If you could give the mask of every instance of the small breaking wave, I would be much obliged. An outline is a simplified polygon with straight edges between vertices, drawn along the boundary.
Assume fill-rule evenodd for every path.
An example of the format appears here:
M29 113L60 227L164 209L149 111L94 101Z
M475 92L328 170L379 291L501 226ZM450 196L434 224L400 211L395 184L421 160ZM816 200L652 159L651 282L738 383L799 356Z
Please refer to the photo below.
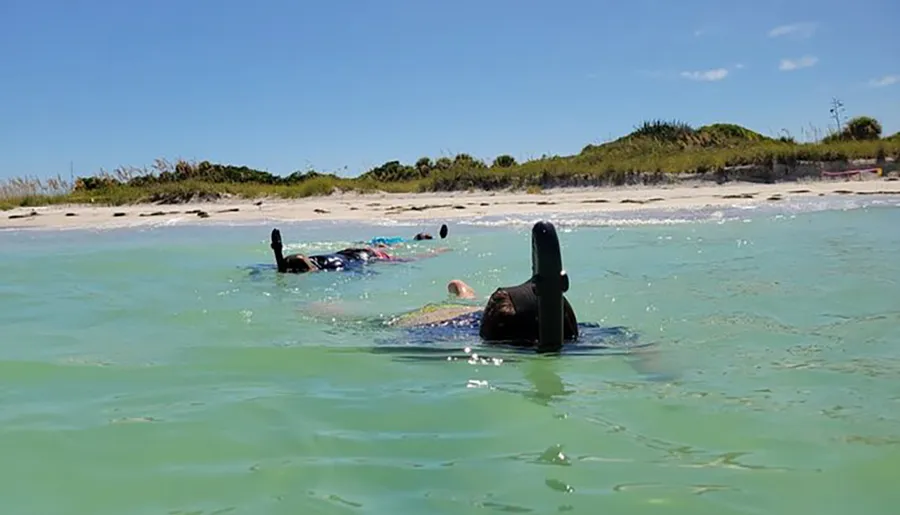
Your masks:
M530 226L541 220L546 220L561 228L592 227L668 226L689 224L747 222L756 219L773 217L778 219L822 211L847 211L871 208L900 207L900 202L891 197L862 199L818 198L787 199L748 205L734 205L726 207L676 208L653 208L630 210L626 212L586 212L524 213L513 215L498 215L478 217L458 221L457 224L486 227L503 227Z

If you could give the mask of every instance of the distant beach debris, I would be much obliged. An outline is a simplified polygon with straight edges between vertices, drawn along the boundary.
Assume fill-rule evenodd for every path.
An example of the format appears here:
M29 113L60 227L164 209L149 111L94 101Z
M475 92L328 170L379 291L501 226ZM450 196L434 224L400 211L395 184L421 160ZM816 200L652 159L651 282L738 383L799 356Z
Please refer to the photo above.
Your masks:
M868 168L854 169L835 172L822 171L820 175L824 178L847 178L854 177L862 180L862 173L871 173L878 177L883 177L883 169L880 167L872 167Z

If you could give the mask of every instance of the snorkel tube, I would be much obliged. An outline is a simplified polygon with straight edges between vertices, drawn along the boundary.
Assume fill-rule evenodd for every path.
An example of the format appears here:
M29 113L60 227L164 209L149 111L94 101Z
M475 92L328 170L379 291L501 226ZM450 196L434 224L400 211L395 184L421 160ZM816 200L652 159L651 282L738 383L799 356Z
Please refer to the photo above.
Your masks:
M532 268L534 288L538 301L539 335L537 353L549 353L558 352L562 349L564 338L564 306L563 295L569 289L569 279L563 268L559 241L557 233L552 223L545 221L539 221L532 227Z

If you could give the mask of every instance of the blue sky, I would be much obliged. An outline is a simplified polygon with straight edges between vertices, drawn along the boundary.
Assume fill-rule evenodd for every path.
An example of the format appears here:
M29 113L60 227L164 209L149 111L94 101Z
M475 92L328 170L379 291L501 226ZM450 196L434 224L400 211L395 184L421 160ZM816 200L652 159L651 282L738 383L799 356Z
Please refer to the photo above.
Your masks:
M506 152L522 160L546 154L572 154L587 144L621 136L645 119L678 119L697 125L721 121L738 123L773 136L784 127L800 138L802 127L828 127L830 98L842 98L848 115L867 114L879 118L887 134L900 130L900 54L896 37L900 6L896 0L821 1L639 0L618 3L583 0L356 0L334 1L276 0L157 0L138 2L114 0L0 0L0 177L68 175L70 161L79 175L123 165L145 166L160 156L242 164L280 174L310 168L352 176L394 158L404 161L466 152L487 160Z

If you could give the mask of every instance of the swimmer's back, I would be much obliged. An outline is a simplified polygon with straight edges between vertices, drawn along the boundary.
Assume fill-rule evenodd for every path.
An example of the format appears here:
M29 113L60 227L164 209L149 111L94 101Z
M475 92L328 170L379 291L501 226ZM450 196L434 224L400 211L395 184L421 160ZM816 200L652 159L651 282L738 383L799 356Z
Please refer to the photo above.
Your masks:
M389 321L388 325L396 327L407 328L449 326L471 325L477 327L480 321L481 314L483 311L481 307L455 303L445 303L441 304L430 304L412 312L397 316Z
M321 270L343 270L350 264L348 259L340 254L336 253L330 254L312 255L308 258Z
M312 255L308 257L322 270L342 270L357 265L376 260L387 260L392 258L388 254L374 249L360 248L351 248L328 254Z
M388 260L392 259L390 255L385 252L372 248L349 248L336 252L348 260L353 261L365 262L379 260Z

